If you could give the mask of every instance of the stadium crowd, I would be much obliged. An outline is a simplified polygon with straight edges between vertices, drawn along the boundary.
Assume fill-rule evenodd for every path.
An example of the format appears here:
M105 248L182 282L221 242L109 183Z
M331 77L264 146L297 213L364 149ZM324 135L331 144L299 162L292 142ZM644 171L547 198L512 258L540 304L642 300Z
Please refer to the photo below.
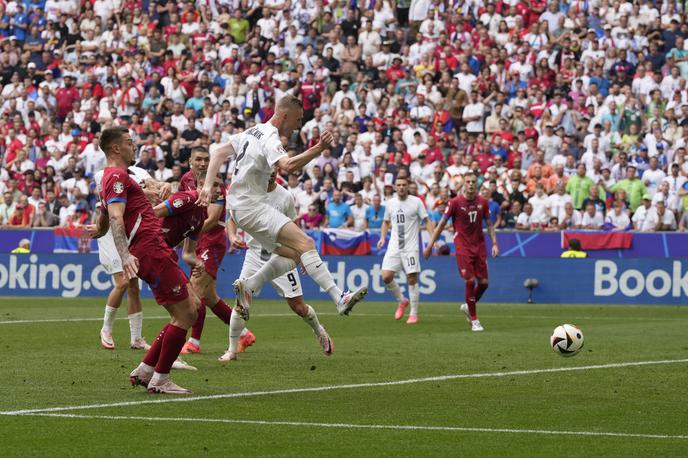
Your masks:
M297 203L300 224L305 228L351 227L357 230L381 227L385 201L393 195L396 176L411 176L411 193L422 198L433 220L439 220L449 199L462 189L462 175L470 169L478 174L481 194L490 200L493 220L500 229L549 230L576 228L653 231L688 228L688 46L684 4L674 1L544 0L396 0L206 0L173 2L168 0L0 0L0 121L2 164L0 171L0 224L5 227L40 227L76 225L91 221L97 193L92 176L106 160L98 145L100 129L114 125L128 126L139 148L137 163L156 179L176 184L187 169L191 148L227 141L229 135L270 118L276 101L286 93L300 96L304 109L304 127L283 143L292 155L314 144L324 129L334 132L334 144L300 174L282 177ZM231 162L225 170L231 186Z

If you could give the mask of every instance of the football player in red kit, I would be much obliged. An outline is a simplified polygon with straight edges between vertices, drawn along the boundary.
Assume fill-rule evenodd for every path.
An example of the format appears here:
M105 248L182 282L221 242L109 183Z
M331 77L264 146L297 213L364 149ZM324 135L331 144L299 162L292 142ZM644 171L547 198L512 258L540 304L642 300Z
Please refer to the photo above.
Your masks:
M492 256L497 257L499 253L494 226L490 218L489 205L488 201L477 193L477 177L473 172L469 172L464 175L463 194L451 199L445 212L434 232L428 245L424 251L424 255L426 259L430 257L434 244L450 218L455 231L455 246L457 262L461 277L465 280L465 295L466 303L461 305L461 310L465 313L473 331L484 331L483 327L477 317L476 305L488 287L488 276L486 247L483 232L483 221L485 222L492 244Z
M196 276L192 278L192 284L201 297L201 304L210 308L224 323L229 324L231 310L223 300L218 296L216 286L217 272L228 249L228 242L225 230L225 201L226 191L224 186L220 186L220 196L207 207L207 217L200 232L196 246L196 256L204 263L204 271L200 277ZM184 174L180 182L179 191L196 190L200 176L206 173L209 162L209 154L207 149L203 147L194 147L191 152L190 162L191 170ZM201 351L200 341L205 319L206 307L200 307L197 320L192 327L191 336L182 349L182 354L197 353ZM250 332L242 336L241 350L254 343L255 337Z
M132 385L143 385L152 393L191 394L190 390L180 387L171 381L169 373L185 342L187 331L196 320L198 307L187 288L188 279L178 265L176 253L162 239L160 222L141 188L128 174L128 167L134 159L135 147L127 128L115 127L103 130L99 146L105 152L107 163L101 182L99 193L102 207L93 235L97 237L105 234L110 227L126 280L137 276L148 283L157 303L165 307L171 316L171 320L161 331L137 368L132 371L129 377Z

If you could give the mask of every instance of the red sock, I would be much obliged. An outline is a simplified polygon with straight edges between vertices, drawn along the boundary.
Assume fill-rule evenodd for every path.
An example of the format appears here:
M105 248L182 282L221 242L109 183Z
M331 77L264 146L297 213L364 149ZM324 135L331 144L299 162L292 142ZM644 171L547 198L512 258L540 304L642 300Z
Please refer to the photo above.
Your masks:
M201 306L198 310L198 316L196 321L192 327L191 337L200 341L204 325L204 322L206 314L206 309L205 302L203 299L201 302Z
M155 366L155 371L160 374L167 374L170 372L172 365L179 355L183 346L185 344L187 331L174 325L170 324L168 326L163 339L162 340L160 355Z
M488 284L486 283L481 283L479 282L475 293L476 295L476 303L480 300L484 293L488 288Z
M211 309L214 314L226 324L229 324L232 310L221 298L215 306Z
M143 363L153 367L157 364L162 347L162 343L165 333L170 325L169 323L163 327L160 333L152 344L150 348L146 353L142 361Z
M468 307L470 318L472 320L477 320L476 311L476 297L475 290L476 288L474 279L469 281L466 281L465 296L466 303Z

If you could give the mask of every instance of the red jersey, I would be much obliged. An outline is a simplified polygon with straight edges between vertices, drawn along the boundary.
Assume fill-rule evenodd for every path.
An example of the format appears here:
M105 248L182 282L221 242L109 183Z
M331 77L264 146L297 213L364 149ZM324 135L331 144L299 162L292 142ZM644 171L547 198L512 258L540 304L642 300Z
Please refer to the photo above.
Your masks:
M152 250L158 250L160 246L166 246L161 234L161 225L142 189L129 175L126 170L114 167L106 167L101 182L101 187L99 191L99 196L104 207L115 202L121 202L126 204L124 216L125 233L129 241L129 251L138 258L145 256Z
M206 208L195 205L199 194L194 190L189 191L180 191L173 194L163 202L169 210L169 215L161 220L163 237L168 246L175 247L181 243L186 237L196 240L207 216Z
M445 219L451 218L455 233L455 249L457 255L478 255L479 252L486 252L484 235L483 234L483 220L489 220L489 204L487 200L478 194L473 200L468 200L464 195L460 195L450 200L444 214Z
M201 234L199 242L199 245L205 247L217 244L226 245L227 238L225 234L225 221L224 219L225 213L223 210L218 217L219 224L209 232ZM179 190L182 191L196 190L197 185L195 177L192 171L189 171L183 175L180 181ZM226 196L226 190L224 186L222 186L220 199L215 202L212 202L211 205L220 205L225 206Z
M178 190L181 191L185 191L196 190L197 185L196 184L196 180L194 175L191 170L184 174L181 178Z

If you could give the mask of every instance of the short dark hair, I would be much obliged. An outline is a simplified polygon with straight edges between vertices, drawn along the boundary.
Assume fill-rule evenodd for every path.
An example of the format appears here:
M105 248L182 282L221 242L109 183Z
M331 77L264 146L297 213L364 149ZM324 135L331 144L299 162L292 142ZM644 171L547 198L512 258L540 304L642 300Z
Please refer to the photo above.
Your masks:
M191 149L191 155L193 156L194 153L198 153L209 154L208 150L203 146L196 146Z
M569 249L572 250L577 251L581 251L581 245L579 240L574 238L573 238L569 240Z
M124 127L120 126L116 126L103 130L100 137L100 147L107 156L112 146L120 141L123 136L129 133L128 129Z

